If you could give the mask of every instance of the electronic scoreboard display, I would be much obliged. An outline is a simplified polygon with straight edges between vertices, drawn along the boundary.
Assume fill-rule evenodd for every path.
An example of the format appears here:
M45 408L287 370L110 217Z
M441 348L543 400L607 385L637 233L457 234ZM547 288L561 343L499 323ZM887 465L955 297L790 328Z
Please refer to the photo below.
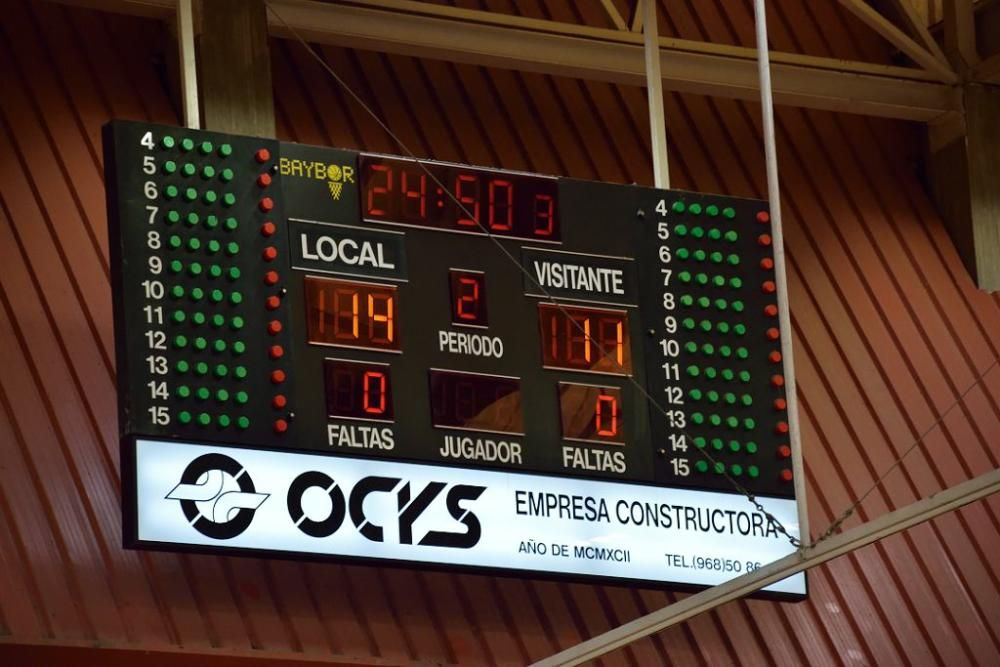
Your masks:
M115 120L104 129L123 462L125 546L387 561L645 585L706 586L743 574L794 550L786 538L732 485L735 480L794 535L798 535L768 210L763 201L568 179ZM796 599L806 593L802 574L770 586L768 593Z

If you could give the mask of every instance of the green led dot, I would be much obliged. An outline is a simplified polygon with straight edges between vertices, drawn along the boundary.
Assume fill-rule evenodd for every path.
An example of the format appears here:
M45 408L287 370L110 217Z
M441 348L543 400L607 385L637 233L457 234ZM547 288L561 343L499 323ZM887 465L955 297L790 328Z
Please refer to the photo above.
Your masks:
M235 194L231 193L225 193L222 200L224 206L229 207L234 206L236 202L236 198Z
M218 149L219 156L224 157L228 157L233 154L233 149L231 145L227 143L221 143Z
M726 310L727 306L726 300L719 298L714 301L714 305L716 309L722 311Z
M172 199L177 197L179 193L179 188L174 185L169 185L163 190L165 199Z
M232 344L232 350L235 355L240 355L244 353L246 349L246 345L241 341L237 341Z
M201 243L198 238L192 238L188 240L188 248L193 251L200 249Z
M227 231L234 231L238 229L239 225L238 221L233 217L228 217L225 221L224 226Z
M712 280L713 285L717 287L723 287L725 284L725 278L720 275L715 275Z
M183 270L184 266L182 262L178 260L172 260L169 265L170 271L173 273L179 273Z
M675 254L678 258L682 260L686 260L690 255L690 251L686 248L678 248Z
M689 391L689 397L693 400L697 401L701 399L703 395L701 389L694 388Z
M752 396L749 394L743 394L741 397L741 401L744 406L751 406L753 402Z
M719 348L719 352L720 356L726 358L730 357L732 353L732 349L727 345L721 345Z
M217 417L217 423L220 428L225 428L231 425L231 419L228 415L222 414Z
M183 311L177 310L173 312L172 318L175 323L184 323L186 319L186 315Z
M207 190L203 196L203 200L205 204L214 204L218 200L218 196L213 190Z
M181 298L184 296L185 292L184 288L180 285L176 285L171 288L170 293L172 297L177 298Z
M722 236L722 232L718 228L714 228L708 231L708 238L712 240L720 240Z
M730 369L723 369L721 372L721 376L724 380L728 381L732 381L735 376L734 372Z
M168 225L176 224L181 220L181 216L179 212L171 210L166 215L166 221Z
M178 415L178 421L182 424L189 424L192 420L192 416L190 412L186 411L181 411Z
M231 326L234 330L238 330L242 329L245 324L243 318L239 316L234 316L231 321Z
M211 424L211 416L207 413L202 412L198 416L198 421L199 425L203 426L207 426Z
M182 349L182 348L186 347L188 342L186 337L183 335L176 335L173 341L173 346L178 349Z
M246 378L248 374L247 369L243 366L235 366L233 373L236 378L241 380Z
M722 424L722 418L716 414L712 414L709 418L710 425L718 427Z
M673 232L678 236L682 236L682 237L686 235L688 230L686 226L682 224L677 224Z
M685 348L687 352L691 353L695 353L697 351L698 347L697 343L693 342L694 341L690 341L685 344Z
M738 428L739 424L739 419L733 416L731 416L726 419L726 423L729 428L734 429Z
M725 218L730 219L735 218L736 213L734 209L730 207L727 207L722 210L722 214Z
M735 440L730 440L729 443L730 450L735 453L739 452L741 448L741 444Z
M208 272L210 277L215 278L219 278L223 275L223 270L221 266L212 264L209 268Z
M226 244L226 253L231 256L236 256L239 252L239 244L233 241Z
M733 476L737 477L741 476L743 472L743 467L739 464L732 464L730 467L730 471Z
M187 372L191 368L188 362L184 360L180 360L176 362L175 367L176 372L182 374Z
M203 362L199 362L195 364L194 371L196 375L203 376L208 373L209 367L207 363Z
M705 368L705 377L710 379L714 379L717 375L716 369L712 367Z
M740 380L745 383L749 383L751 379L751 375L749 371L740 371L739 376Z
M184 194L184 198L188 201L192 202L197 200L198 194L196 189L190 187L185 189Z
M747 473L752 478L757 478L759 475L759 470L756 466L750 465L752 466L748 466Z
M723 399L726 403L731 405L736 403L736 396L732 393L728 392L723 395Z
M705 416L700 412L696 412L691 415L691 419L693 423L698 424L703 424L705 420Z
M204 291L201 287L196 287L191 289L190 296L193 301L201 301L204 297Z
M712 262L718 264L722 263L723 259L723 253L715 251L711 253L709 257Z
M215 254L221 250L221 243L215 239L211 239L206 245L206 251L210 254Z
M182 246L183 242L180 236L176 235L171 235L168 240L168 244L173 248L179 248Z
M235 291L230 294L230 302L235 305L242 303L243 297L241 293L237 291Z
M212 347L214 351L220 353L225 351L227 347L226 343L223 339L219 339L214 342Z
M176 390L176 395L181 398L187 398L191 396L191 391L189 387L185 385L179 385Z
M723 321L719 321L716 326L717 331L721 333L728 333L729 329L729 324Z
M738 239L738 235L736 231L730 230L725 233L724 239L729 242L736 242Z
M758 451L758 447L756 443L752 441L746 443L745 447L748 454L754 454Z
M724 443L721 439L717 438L712 438L711 443L714 450L720 451L724 448Z
M220 179L224 182L228 182L232 181L234 177L234 173L232 169L226 168L220 172Z
M700 473L705 473L708 471L709 465L706 461L702 460L698 460L695 464L696 470Z
M745 430L752 431L756 426L756 421L752 418L746 418L743 423Z
M685 212L686 208L685 204L681 201L677 200L672 205L672 209L674 213L681 214Z
M713 345L709 343L702 344L702 349L703 353L709 356L713 354L715 350Z
M688 283L691 281L692 277L691 273L687 271L681 271L678 275L679 280L684 283Z
M712 323L708 320L702 320L699 325L701 329L705 332L710 332L712 328Z
M161 146L166 149L172 149L175 145L175 141L173 137L168 135L166 135L161 138Z
M182 174L188 177L192 176L196 173L197 169L195 165L191 163L185 163L182 168Z
M696 366L691 366L687 367L686 372L690 377L696 377L700 375L700 369Z
M203 155L207 155L213 152L214 148L213 144L209 141L204 141L199 145L199 150Z
M701 262L705 260L707 255L704 250L699 249L694 251L693 256L696 261Z
M227 376L229 371L227 367L222 364L218 364L215 368L215 375L219 378L223 378Z
M192 322L196 325L203 325L207 320L205 314L200 312L195 312L192 316Z
M228 391L225 388L217 390L216 395L216 399L220 402L225 402L229 400L230 396Z
M202 387L197 390L196 394L198 399L203 400L207 400L210 396L210 391L207 387Z
M707 443L706 439L702 436L698 436L693 439L694 445L700 449L705 447Z
M703 238L705 234L705 232L703 228L699 226L695 226L691 228L690 233L691 236L698 239Z
M696 323L694 319L690 318L685 318L682 322L682 326L686 329L690 330L694 329Z
M224 293L218 289L213 289L209 294L209 299L214 302L217 303L222 301L224 297Z
M745 306L743 302L739 300L734 300L731 305L732 305L732 309L736 312L744 312Z
M210 165L206 165L202 168L201 177L206 180L210 179L214 177L216 173L214 167Z
M735 289L738 289L742 287L742 280L738 277L732 277L729 282L730 286Z
M747 348L743 347L739 347L736 352L737 357L746 360L749 356L749 352Z
M736 334L741 336L745 334L747 329L745 325L741 324L737 324L732 328Z
M166 160L163 164L161 168L162 172L166 174L172 174L176 172L177 168L176 163L170 160Z
M215 229L219 224L219 220L217 216L213 215L208 215L205 219L205 227L209 229Z
M192 262L188 268L189 273L193 276L199 276L202 272L202 265L198 262Z
M705 210L707 215L711 217L716 217L720 211L717 206L713 204L707 206Z
M181 149L186 152L193 150L195 146L195 144L193 140L189 138L184 138L181 142Z
M703 296L698 298L698 305L703 308L710 307L711 301L707 296Z
M708 283L709 279L707 275L703 273L699 273L696 277L697 282L702 285L706 285Z
M193 226L197 225L200 220L200 218L198 214L194 212L190 212L185 217L185 221L189 226Z
M689 306L693 305L694 301L694 297L690 295L685 294L680 297L679 302L684 306Z
M245 416L240 416L237 420L237 426L241 429L245 430L245 429L249 428L250 424L250 419Z
M689 213L696 215L700 215L702 212L702 206L697 203L692 203L688 208Z
M206 339L202 337L198 337L194 339L194 347L199 351L203 351L207 349L208 344Z
M212 326L218 328L224 326L225 322L225 317L220 314L215 314L212 318Z
M726 262L731 265L735 266L739 265L740 261L739 256L735 254L731 254L726 257Z
M721 462L716 462L713 467L713 469L716 474L723 474L725 471L725 464Z
M709 390L706 394L706 399L710 402L714 403L718 401L719 396L718 392L713 390Z
M249 398L247 392L243 391L238 391L234 396L236 402L240 404L246 404Z

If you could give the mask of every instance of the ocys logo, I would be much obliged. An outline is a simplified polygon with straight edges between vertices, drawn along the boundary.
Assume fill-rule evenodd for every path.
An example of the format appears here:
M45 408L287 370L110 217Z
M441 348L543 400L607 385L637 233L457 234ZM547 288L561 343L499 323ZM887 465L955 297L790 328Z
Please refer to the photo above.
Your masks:
M179 484L168 493L166 498L180 501L181 509L191 525L205 536L221 540L233 538L243 533L250 524L256 511L270 495L263 493L257 493L252 479L240 463L225 455L213 453L203 455L193 460L184 470Z

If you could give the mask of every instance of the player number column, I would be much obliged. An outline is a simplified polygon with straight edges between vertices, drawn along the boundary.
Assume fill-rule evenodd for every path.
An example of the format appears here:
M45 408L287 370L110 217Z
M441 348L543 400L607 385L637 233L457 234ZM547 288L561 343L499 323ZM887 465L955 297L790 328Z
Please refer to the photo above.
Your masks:
M145 218L149 227L145 234L145 245L147 252L145 263L148 275L141 283L144 305L143 312L146 329L143 336L148 353L145 358L149 381L145 384L149 392L150 404L148 411L151 423L156 426L166 426L171 422L168 405L156 405L160 401L166 401L169 394L165 377L168 371L168 362L165 355L167 335L163 328L164 322L162 300L165 294L164 284L160 278L163 271L163 260L159 253L163 246L160 234L154 227L159 210L155 203L159 194L157 183L153 180L146 180L143 185L143 197L149 202L145 206ZM157 172L155 157L147 154L142 156L141 171L149 178ZM153 134L147 131L140 140L140 145L151 152L155 146Z
M660 350L663 362L661 366L665 379L663 404L667 423L673 431L666 436L669 447L670 464L676 476L687 477L690 473L689 461L685 454L687 450L686 436L680 431L686 427L686 417L683 407L684 401L682 388L677 384L680 379L680 367L679 358L681 347L676 337L678 323L674 311L676 306L675 298L670 286L673 272L671 264L673 258L670 244L670 228L666 217L668 213L666 201L661 199L655 208L657 215L657 238L659 239L658 256L662 281L662 303L664 318L664 335L660 342Z

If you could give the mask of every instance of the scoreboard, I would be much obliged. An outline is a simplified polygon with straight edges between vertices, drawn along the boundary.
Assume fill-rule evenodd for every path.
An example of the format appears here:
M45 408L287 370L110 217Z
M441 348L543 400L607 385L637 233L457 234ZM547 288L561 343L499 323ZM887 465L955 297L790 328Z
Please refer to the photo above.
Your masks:
M125 546L374 560L648 585L701 586L720 583L793 551L788 539L733 486L749 491L794 536L797 529L768 209L765 201L593 182L114 120L104 132L123 462ZM805 575L774 584L770 593L793 598L805 595Z

